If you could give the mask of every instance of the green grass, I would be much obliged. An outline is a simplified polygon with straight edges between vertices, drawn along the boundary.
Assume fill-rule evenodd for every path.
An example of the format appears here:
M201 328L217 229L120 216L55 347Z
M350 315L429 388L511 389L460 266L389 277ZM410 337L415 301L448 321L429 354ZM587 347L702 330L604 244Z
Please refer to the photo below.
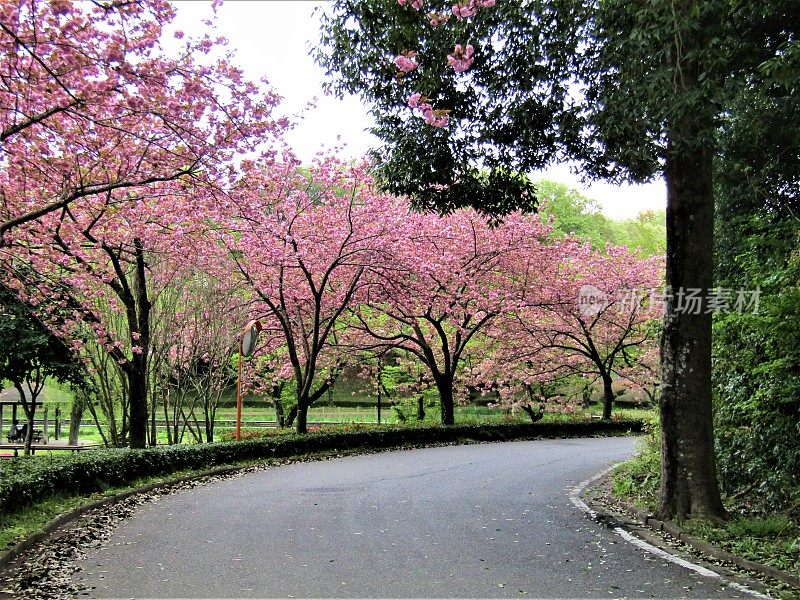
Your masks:
M61 514L93 501L95 498L68 496L55 496L39 502L32 506L10 515L0 515L0 552L4 551L33 534L40 531L47 523Z
M683 522L681 526L688 534L709 542L740 557L766 564L800 575L800 525L783 514L754 516L735 512L731 506L732 519L723 525L717 525L701 519L694 519ZM660 436L655 426L651 424L647 437L641 442L637 456L617 468L612 475L612 490L614 495L627 502L652 513L657 509L660 481Z
M101 493L96 493L85 496L53 496L9 515L0 514L0 552L5 551L26 538L42 530L45 525L60 515L98 500L151 484L165 483L194 473L193 469L172 472L168 475L145 477L136 480L127 485L118 487L111 487ZM251 461L234 464L244 467L253 464L262 464L270 462L263 459Z
M719 547L738 556L788 571L800 576L800 526L790 520L784 515L770 515L766 516L740 516L731 520L722 527L704 520L696 519L685 522L681 525L688 534L706 540Z
M364 392L362 384L358 381L342 379L333 387L332 404L326 395L309 409L308 421L327 423L377 423L377 409L376 398ZM455 421L459 424L476 424L526 423L531 420L522 410L512 414L499 408L492 408L479 404L455 406ZM244 395L242 420L245 428L252 428L255 422L274 422L275 414L271 400L250 395ZM42 397L49 408L49 418L53 421L56 406L60 407L64 418L68 418L72 394L70 387L48 382ZM234 427L236 416L236 389L230 389L223 397L217 410L215 431L218 438ZM600 406L596 404L588 409L580 408L576 414L546 413L543 422L563 422L587 419L602 412ZM80 431L80 440L103 444L103 439L97 431L91 416L86 413ZM617 405L614 410L614 418L648 419L653 415L653 411ZM390 403L384 399L380 423L390 425L399 424ZM433 424L439 421L439 405L427 408L426 422ZM158 443L168 443L166 432L161 426L158 430ZM193 439L187 430L183 443L192 443ZM62 439L69 435L65 426L62 430ZM163 410L159 407L157 418L163 419ZM407 424L412 425L417 423L415 419L410 419ZM52 438L54 429L52 424L49 430ZM198 418L202 418L202 411L197 411Z

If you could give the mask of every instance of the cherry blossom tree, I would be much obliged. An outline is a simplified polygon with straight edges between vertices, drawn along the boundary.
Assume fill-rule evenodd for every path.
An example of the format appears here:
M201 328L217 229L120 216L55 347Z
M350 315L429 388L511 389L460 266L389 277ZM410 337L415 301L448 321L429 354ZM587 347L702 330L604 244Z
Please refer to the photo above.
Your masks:
M220 42L207 36L186 43L177 57L168 56L160 47L163 32L176 13L166 0L79 2L71 0L29 1L5 1L0 8L0 141L2 145L0 180L0 246L16 243L15 227L50 216L61 218L88 198L112 194L117 202L129 190L165 181L215 182L230 177L229 163L238 153L253 150L264 134L274 105L277 97L264 88L244 79L228 58L203 61Z
M663 295L659 296L663 281L663 257L642 258L622 247L607 247L604 253L594 251L588 246L571 242L570 262L562 277L557 301L526 307L507 317L506 326L515 332L507 337L512 340L497 357L504 364L516 364L515 371L527 381L541 381L547 377L591 374L601 379L603 386L603 419L611 418L614 395L612 384L616 376L637 377L637 366L640 371L650 362L660 333L657 321L661 314Z
M296 402L289 415L290 421L296 414L296 430L306 433L308 408L327 391L349 354L338 347L337 340L345 326L346 309L361 299L372 284L366 274L385 261L385 255L408 212L404 203L392 197L375 193L365 165L346 166L327 158L305 171L290 163L279 169L275 164L260 172L255 168L246 193L242 190L243 201L235 200L210 250L218 256L221 251L239 275L243 286L252 294L251 317L260 319L268 333L279 337L295 384Z
M211 59L210 54L221 42L207 37L187 42L177 59L162 52L159 41L175 10L162 0L134 2L84 3L61 1L4 3L0 9L0 123L3 149L0 177L0 273L23 300L37 307L58 283L73 319L52 326L78 350L88 335L98 341L123 372L129 399L129 444L141 448L146 442L151 313L154 296L179 265L166 266L168 259L186 255L194 237L215 220L223 196L242 176L233 158L256 151L270 158L283 125L271 116L278 98L265 86L246 81L227 58ZM116 310L124 316L124 331L113 331L107 317Z
M473 340L498 316L528 302L533 304L549 293L558 264L557 246L546 240L549 228L536 217L517 214L508 216L502 225L492 228L486 218L469 209L442 217L426 214L411 215L406 222L403 235L395 246L390 263L373 273L375 284L370 288L368 299L356 306L354 327L373 339L362 343L371 348L394 347L416 356L428 370L441 398L441 422L446 425L454 424L454 384Z

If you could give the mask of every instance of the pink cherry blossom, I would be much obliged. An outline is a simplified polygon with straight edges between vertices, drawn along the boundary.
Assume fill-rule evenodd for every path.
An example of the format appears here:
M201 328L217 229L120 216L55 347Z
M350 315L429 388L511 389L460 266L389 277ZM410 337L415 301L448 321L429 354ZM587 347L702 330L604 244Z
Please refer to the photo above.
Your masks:
M454 52L447 57L450 64L456 72L463 72L469 69L473 62L474 48L471 44L466 46L466 48L462 48L461 44L455 44Z
M452 13L458 20L462 20L473 16L477 13L478 7L477 3L473 0L469 0L469 1L461 4L452 6Z
M401 72L406 73L410 72L417 68L418 65L414 56L413 53L411 55L405 54L398 55L394 60L394 63Z

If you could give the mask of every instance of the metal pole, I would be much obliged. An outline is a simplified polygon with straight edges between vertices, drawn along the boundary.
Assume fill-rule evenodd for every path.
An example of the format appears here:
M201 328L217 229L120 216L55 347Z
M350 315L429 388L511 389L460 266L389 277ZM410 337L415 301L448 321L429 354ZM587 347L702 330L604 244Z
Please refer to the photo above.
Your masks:
M381 411L382 387L382 361L379 356L377 364L377 380L378 384L377 397L377 422L380 426L381 422Z
M238 377L237 392L237 412L235 436L236 441L240 441L241 437L242 400L242 395L241 391L242 379L242 354L240 350L239 355Z

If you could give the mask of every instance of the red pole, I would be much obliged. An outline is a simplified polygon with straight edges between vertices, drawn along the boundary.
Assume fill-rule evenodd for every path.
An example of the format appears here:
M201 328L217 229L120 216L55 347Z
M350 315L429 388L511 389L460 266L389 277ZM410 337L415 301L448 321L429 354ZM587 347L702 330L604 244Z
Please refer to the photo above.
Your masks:
M236 441L241 441L241 429L242 407L242 395L241 391L242 379L242 354L240 350L239 355L238 382L237 385L237 412L235 436Z

